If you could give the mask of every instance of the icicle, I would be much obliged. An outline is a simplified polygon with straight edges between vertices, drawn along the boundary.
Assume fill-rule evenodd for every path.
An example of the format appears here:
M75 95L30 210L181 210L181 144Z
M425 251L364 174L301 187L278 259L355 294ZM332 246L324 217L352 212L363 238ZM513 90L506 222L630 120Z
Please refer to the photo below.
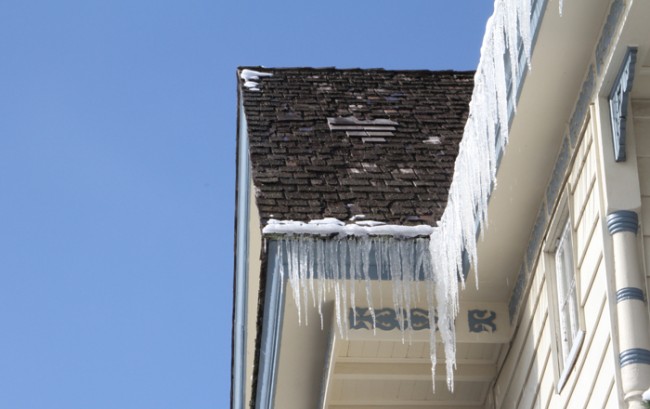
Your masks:
M530 69L530 67L531 35L532 37L530 21L531 23L531 1L526 0L519 3L519 7L518 9L519 15L518 19L519 21L519 25L520 35L522 40L524 52L525 59L527 62L528 69Z
M303 308L305 319L305 325L308 325L308 307L309 303L308 290L308 275L312 273L308 271L309 267L308 253L307 250L309 244L307 240L300 240L298 243L299 253L297 256L299 260L299 268L298 277L300 289L303 291L301 295L303 303Z
M401 267L401 262L400 249L399 245L392 245L387 248L387 253L389 260L390 275L392 284L392 292L393 306L394 310L397 315L397 319L402 336L402 341L404 344L404 317L402 311L402 306L404 305L403 294L403 271Z
M325 248L323 240L316 240L315 242L316 250L315 248L316 256L316 270L314 276L321 278L317 281L318 285L317 298L318 313L320 318L321 329L322 331L324 327L324 323L322 309L322 305L324 301L325 284L326 280L325 257Z
M376 318L374 309L372 301L372 288L370 280L369 272L370 266L370 254L372 246L371 241L367 238L363 238L361 242L361 254L362 268L361 272L365 285L366 300L368 307L369 311L371 315L373 326L373 334L376 334ZM380 292L381 294L381 287Z
M340 337L344 337L344 333L341 312L341 294L340 287L341 279L339 269L338 241L333 241L330 246L330 251L328 254L328 259L330 263L330 271L332 271L332 282L334 287L335 301L335 308L337 325Z
M495 0L495 13L488 21L481 51L481 58L474 79L474 88L467 121L459 148L445 210L436 227L429 231L428 253L425 240L417 239L421 232L400 239L394 227L379 226L367 227L383 237L353 236L359 232L359 226L328 219L314 223L277 222L264 233L281 235L275 260L277 273L289 281L300 321L304 309L306 323L309 296L317 306L323 328L322 305L333 291L336 324L341 337L345 337L350 326L348 302L354 314L359 300L356 293L358 280L365 284L365 298L374 328L376 323L370 279L370 253L374 252L380 305L383 309L382 284L386 278L392 283L392 301L404 342L404 331L412 331L411 307L420 299L420 286L424 285L430 326L430 355L434 380L437 361L436 339L440 339L443 345L448 389L453 390L453 373L456 363L456 338L454 322L459 310L458 287L464 285L464 256L477 274L477 256L476 233L486 229L488 201L496 180L498 158L507 143L509 129L508 84L514 99L524 67L530 68L531 41L531 0ZM506 65L504 59L509 58L510 85L505 75ZM318 235L322 231L328 232L326 236L307 238L301 235ZM519 49L523 49L524 65L520 65ZM358 323L353 313L352 325Z
M376 264L379 287L380 308L384 308L383 299L382 279L383 274L384 256L385 253L384 248L384 242L382 239L378 239L375 243L375 264Z
M401 240L399 243L400 251L401 269L405 283L403 287L403 302L401 307L404 312L404 314L407 326L407 332L409 344L410 345L412 341L412 328L411 323L412 319L411 312L412 300L413 266L414 268L413 261L414 255L412 251L412 242L410 241Z
M340 262L339 273L339 279L341 286L341 294L343 318L343 323L342 327L344 330L343 337L347 339L348 321L348 298L347 294L348 272L347 265L348 267L348 249L345 241L341 240L339 243L339 258Z
M356 239L350 239L348 242L349 257L350 259L349 266L350 295L350 303L352 311L356 311L356 297L355 284L359 277L358 276L360 267L359 264L361 261L361 256L359 252ZM357 325L356 316L356 312L353 316L353 325Z
M291 286L293 294L297 309L298 317L299 324L301 324L301 304L299 274L300 274L299 251L298 252L299 242L291 240L288 241L289 259L289 282Z

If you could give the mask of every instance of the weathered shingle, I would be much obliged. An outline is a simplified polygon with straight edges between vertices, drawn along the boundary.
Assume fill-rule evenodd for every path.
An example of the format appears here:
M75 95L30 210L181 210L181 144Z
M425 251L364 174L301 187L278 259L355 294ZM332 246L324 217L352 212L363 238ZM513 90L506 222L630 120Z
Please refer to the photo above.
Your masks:
M273 74L254 80L258 85L253 89L240 85L248 132L253 181L262 224L270 218L305 221L329 217L347 220L362 213L366 219L401 225L435 224L444 210L459 144L466 120L473 87L473 72L433 71L393 71L377 69L290 68L274 69L254 67L250 69Z

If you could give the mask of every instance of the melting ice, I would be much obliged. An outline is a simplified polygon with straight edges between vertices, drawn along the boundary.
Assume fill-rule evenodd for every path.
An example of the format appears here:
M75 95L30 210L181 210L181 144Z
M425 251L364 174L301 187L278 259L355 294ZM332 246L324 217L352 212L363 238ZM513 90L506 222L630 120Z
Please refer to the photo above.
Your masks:
M396 311L410 310L423 286L430 319L436 314L439 335L444 345L448 388L453 391L453 372L455 365L455 334L454 321L458 311L458 278L462 285L463 253L467 254L476 274L476 233L486 228L488 199L495 184L498 158L507 143L509 121L508 98L514 100L516 91L509 96L508 89L516 90L524 68L528 70L531 50L531 0L495 0L495 12L488 21L481 51L468 118L460 146L446 208L436 228L423 227L427 231L428 240L419 238L421 231L406 238L398 228L385 229L376 236L363 229L369 227L339 223L325 223L326 228L332 228L329 240L310 230L318 228L308 224L276 223L265 226L265 233L280 236L276 264L277 272L288 280L299 312L312 304L320 310L327 294L334 293L337 328L344 336L347 330L347 310L358 302L353 282L365 283L364 297L374 318L370 280L371 270L382 280L390 280L392 284L392 303ZM430 352L433 376L436 363L436 331L430 331ZM256 88L253 82L258 73L241 73L244 79L251 82L251 88Z

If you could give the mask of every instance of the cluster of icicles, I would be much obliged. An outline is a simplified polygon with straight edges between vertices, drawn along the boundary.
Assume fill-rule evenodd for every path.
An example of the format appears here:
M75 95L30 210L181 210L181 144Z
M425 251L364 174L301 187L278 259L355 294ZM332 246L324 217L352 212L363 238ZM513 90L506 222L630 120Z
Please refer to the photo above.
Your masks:
M379 269L378 278L386 277L393 284L392 303L396 311L409 311L424 291L431 323L436 316L439 337L444 347L448 389L453 392L453 371L455 367L455 336L454 321L458 311L458 285L463 286L463 252L477 273L476 235L486 227L488 199L495 184L498 156L507 142L509 118L508 107L507 80L515 90L524 69L528 69L531 49L531 0L495 0L495 12L488 21L475 81L468 119L460 146L445 213L427 240L395 237L391 239L360 234L341 234L338 238L318 239L318 234L310 235L285 233L279 241L275 272L287 278L298 310L306 308L311 302L320 310L328 291L334 292L337 326L344 337L347 330L347 307L356 305L359 296L349 281L356 280L366 283L363 297L371 312L373 308L369 271L371 261ZM432 380L435 379L436 355L436 331L432 328L430 332L430 354L432 366ZM506 61L509 61L510 78L506 79ZM519 51L520 47L523 53L521 67Z

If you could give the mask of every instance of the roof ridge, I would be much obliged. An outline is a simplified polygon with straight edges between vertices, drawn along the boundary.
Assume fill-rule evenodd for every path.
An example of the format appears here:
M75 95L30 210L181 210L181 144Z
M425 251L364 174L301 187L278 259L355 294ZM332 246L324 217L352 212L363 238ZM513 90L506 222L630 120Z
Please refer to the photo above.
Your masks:
M335 71L344 72L384 72L388 73L395 72L417 74L415 73L440 74L462 74L473 75L476 70L466 70L444 69L437 70L427 69L388 69L380 67L363 68L361 67L350 67L342 68L334 66L318 67L310 67L306 66L298 67L277 67L249 66L245 65L236 67L239 72L245 69L260 71L316 71L331 72Z

